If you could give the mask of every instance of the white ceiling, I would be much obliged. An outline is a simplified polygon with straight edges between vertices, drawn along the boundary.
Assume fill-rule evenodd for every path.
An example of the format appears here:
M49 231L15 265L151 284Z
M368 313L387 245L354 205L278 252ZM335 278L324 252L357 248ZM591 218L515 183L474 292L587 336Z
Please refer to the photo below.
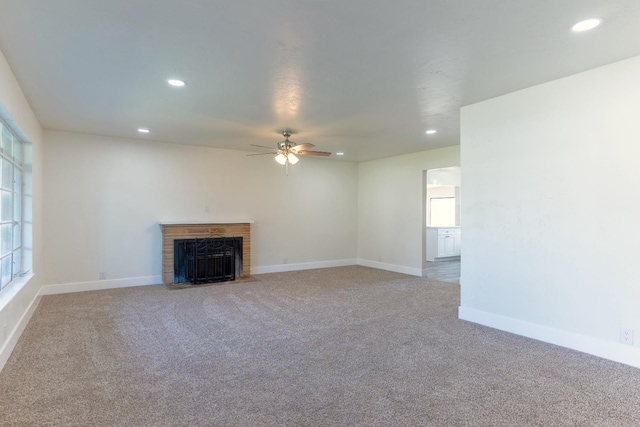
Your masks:
M459 107L640 54L640 0L629 0L271 0L2 0L0 19L0 45L44 129L49 129L245 150L253 143L271 146L282 139L277 131L287 127L297 132L291 140L316 144L316 150L345 152L344 160L361 161L459 144ZM568 27L579 19L596 16L604 19L604 24L589 33L572 33ZM165 80L176 76L189 82L183 90L169 87ZM150 135L137 134L137 127L150 127ZM437 128L437 135L425 135L426 128Z

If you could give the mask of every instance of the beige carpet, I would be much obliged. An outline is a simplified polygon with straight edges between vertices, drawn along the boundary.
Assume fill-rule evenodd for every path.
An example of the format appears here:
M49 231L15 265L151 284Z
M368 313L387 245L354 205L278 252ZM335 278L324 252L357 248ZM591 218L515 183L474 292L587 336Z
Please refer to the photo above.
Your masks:
M257 281L180 290L151 286L44 297L0 376L0 425L30 426L575 426L640 426L640 370L587 355L457 320L459 289L455 284L433 281L361 267L346 267L256 276Z

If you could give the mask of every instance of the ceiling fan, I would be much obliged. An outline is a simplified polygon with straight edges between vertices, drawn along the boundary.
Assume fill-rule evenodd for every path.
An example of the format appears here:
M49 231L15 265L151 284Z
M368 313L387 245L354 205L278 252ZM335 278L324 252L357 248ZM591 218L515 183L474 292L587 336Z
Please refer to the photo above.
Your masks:
M250 154L248 156L264 155L269 154L275 155L275 160L283 166L294 165L299 161L297 155L322 156L331 156L330 152L308 150L309 148L313 148L315 144L308 143L296 144L295 142L288 140L292 133L288 130L284 130L282 134L285 138L285 140L277 143L275 151L266 153ZM274 148L253 144L251 146L272 150Z

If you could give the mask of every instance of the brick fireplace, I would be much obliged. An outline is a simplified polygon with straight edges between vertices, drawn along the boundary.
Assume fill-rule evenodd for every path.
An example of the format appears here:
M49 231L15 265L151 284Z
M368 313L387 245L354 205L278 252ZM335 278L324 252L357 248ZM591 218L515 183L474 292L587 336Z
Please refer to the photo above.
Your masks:
M161 223L162 235L162 270L163 284L170 285L174 283L174 248L176 240L191 239L222 238L242 237L242 272L239 278L247 277L250 275L251 261L251 245L250 234L251 222L227 222L223 223Z

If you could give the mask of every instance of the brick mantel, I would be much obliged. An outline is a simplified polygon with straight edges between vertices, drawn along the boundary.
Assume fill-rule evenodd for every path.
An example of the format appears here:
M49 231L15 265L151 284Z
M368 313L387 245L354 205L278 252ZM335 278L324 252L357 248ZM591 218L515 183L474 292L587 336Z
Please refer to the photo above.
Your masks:
M211 238L214 237L243 237L242 261L243 267L242 277L247 277L250 275L251 261L251 249L250 230L252 221L245 221L243 222L214 222L200 223L170 222L160 223L163 238L162 255L162 269L163 283L168 286L174 282L174 241L178 239Z

